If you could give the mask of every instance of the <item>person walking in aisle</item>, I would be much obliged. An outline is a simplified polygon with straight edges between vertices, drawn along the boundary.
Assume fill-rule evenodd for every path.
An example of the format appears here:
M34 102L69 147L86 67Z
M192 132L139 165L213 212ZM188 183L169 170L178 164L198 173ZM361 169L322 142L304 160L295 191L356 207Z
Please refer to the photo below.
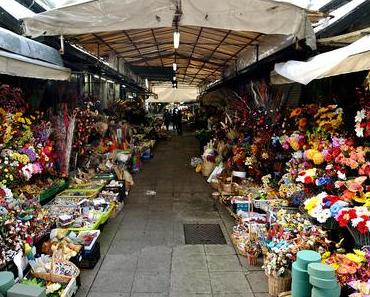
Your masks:
M172 116L173 130L177 130L177 109L173 109Z
M182 135L183 131L182 130L182 114L181 110L178 110L176 116L176 124L178 135Z
M164 113L163 119L164 121L165 127L166 125L166 130L169 131L169 127L171 120L172 116L170 112L168 112L170 111L166 109Z

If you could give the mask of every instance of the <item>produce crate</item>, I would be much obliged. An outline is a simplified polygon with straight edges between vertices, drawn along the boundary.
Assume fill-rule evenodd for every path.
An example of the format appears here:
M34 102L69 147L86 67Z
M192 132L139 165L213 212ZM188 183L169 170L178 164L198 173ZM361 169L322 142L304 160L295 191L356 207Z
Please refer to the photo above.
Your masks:
M84 251L82 255L82 259L80 263L79 267L83 269L93 269L98 262L101 256L100 249L100 244L97 240L94 245L92 249L88 251Z
M74 198L88 199L92 199L96 197L99 193L99 191L95 190L86 190L68 189L57 195L57 197ZM82 195L75 195L73 194L77 192L78 192Z
M127 196L126 193L126 189L125 184L124 182L122 187L109 187L107 186L106 185L105 190L109 191L113 191L115 193L119 193L118 200L120 202L124 201L125 200Z
M50 198L54 197L54 196L68 187L68 181L62 181L64 182L57 183L53 185L47 189L42 192L39 197L39 202L42 204L47 203Z
M98 174L94 177L95 181L96 179L109 180L113 180L115 177L115 175L111 173L109 174Z

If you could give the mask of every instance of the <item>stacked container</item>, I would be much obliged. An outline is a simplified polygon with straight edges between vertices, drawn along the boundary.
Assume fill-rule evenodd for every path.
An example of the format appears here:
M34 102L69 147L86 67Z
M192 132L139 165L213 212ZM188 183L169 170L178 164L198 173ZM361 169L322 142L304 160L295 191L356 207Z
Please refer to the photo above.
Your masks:
M310 284L308 271L307 270L310 264L315 263L320 263L321 259L320 254L314 251L308 250L304 250L297 253L297 259L292 265L292 297L311 297L312 285Z
M308 265L309 282L312 286L312 297L339 297L341 293L341 289L338 283L336 278L336 274L333 267L329 265L320 263L313 263Z

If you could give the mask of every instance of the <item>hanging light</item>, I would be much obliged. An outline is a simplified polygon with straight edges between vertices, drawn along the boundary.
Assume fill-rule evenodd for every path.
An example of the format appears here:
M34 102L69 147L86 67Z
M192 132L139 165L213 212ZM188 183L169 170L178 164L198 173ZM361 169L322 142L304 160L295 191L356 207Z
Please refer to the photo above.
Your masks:
M177 64L175 63L173 63L173 71L177 71Z
M173 78L173 81L177 81L175 80L177 79L175 75Z
M179 31L175 31L173 36L174 48L177 49L179 48L180 40L180 33Z

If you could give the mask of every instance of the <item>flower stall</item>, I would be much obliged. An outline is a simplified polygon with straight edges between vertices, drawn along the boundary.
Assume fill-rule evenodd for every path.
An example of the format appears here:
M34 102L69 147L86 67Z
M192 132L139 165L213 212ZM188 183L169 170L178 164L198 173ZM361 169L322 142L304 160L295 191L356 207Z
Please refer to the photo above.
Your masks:
M320 253L324 262L334 267L343 290L353 292L353 296L364 296L370 277L365 271L369 263L366 246L370 245L370 186L369 109L370 97L368 91L362 92L359 98L360 109L349 119L347 113L351 114L351 110L346 110L335 104L330 105L308 104L297 107L283 109L283 100L269 91L265 83L258 82L249 86L252 94L247 92L245 97L234 97L226 106L213 127L214 138L205 147L203 158L203 165L210 161L214 162L215 171L210 173L209 181L219 192L211 195L229 209L236 221L231 238L239 253L248 257L248 262L251 266L250 255L263 255L265 272L272 284L278 284L270 278L289 277L297 252L301 250L314 250ZM235 207L232 201L244 202L243 206ZM341 267L347 267L346 271L341 271ZM286 291L290 289L288 284Z
M119 118L113 118L98 111L91 99L82 98L75 108L61 102L58 109L45 111L34 109L27 103L21 90L7 85L0 85L0 272L10 271L21 278L25 262L31 266L31 270L19 283L37 286L45 290L47 296L71 296L76 292L79 285L79 268L93 268L100 259L100 247L98 239L103 226L123 208L125 199L134 182L131 173L140 170L143 160L152 159L156 136L151 128L145 128L138 124L132 125Z

